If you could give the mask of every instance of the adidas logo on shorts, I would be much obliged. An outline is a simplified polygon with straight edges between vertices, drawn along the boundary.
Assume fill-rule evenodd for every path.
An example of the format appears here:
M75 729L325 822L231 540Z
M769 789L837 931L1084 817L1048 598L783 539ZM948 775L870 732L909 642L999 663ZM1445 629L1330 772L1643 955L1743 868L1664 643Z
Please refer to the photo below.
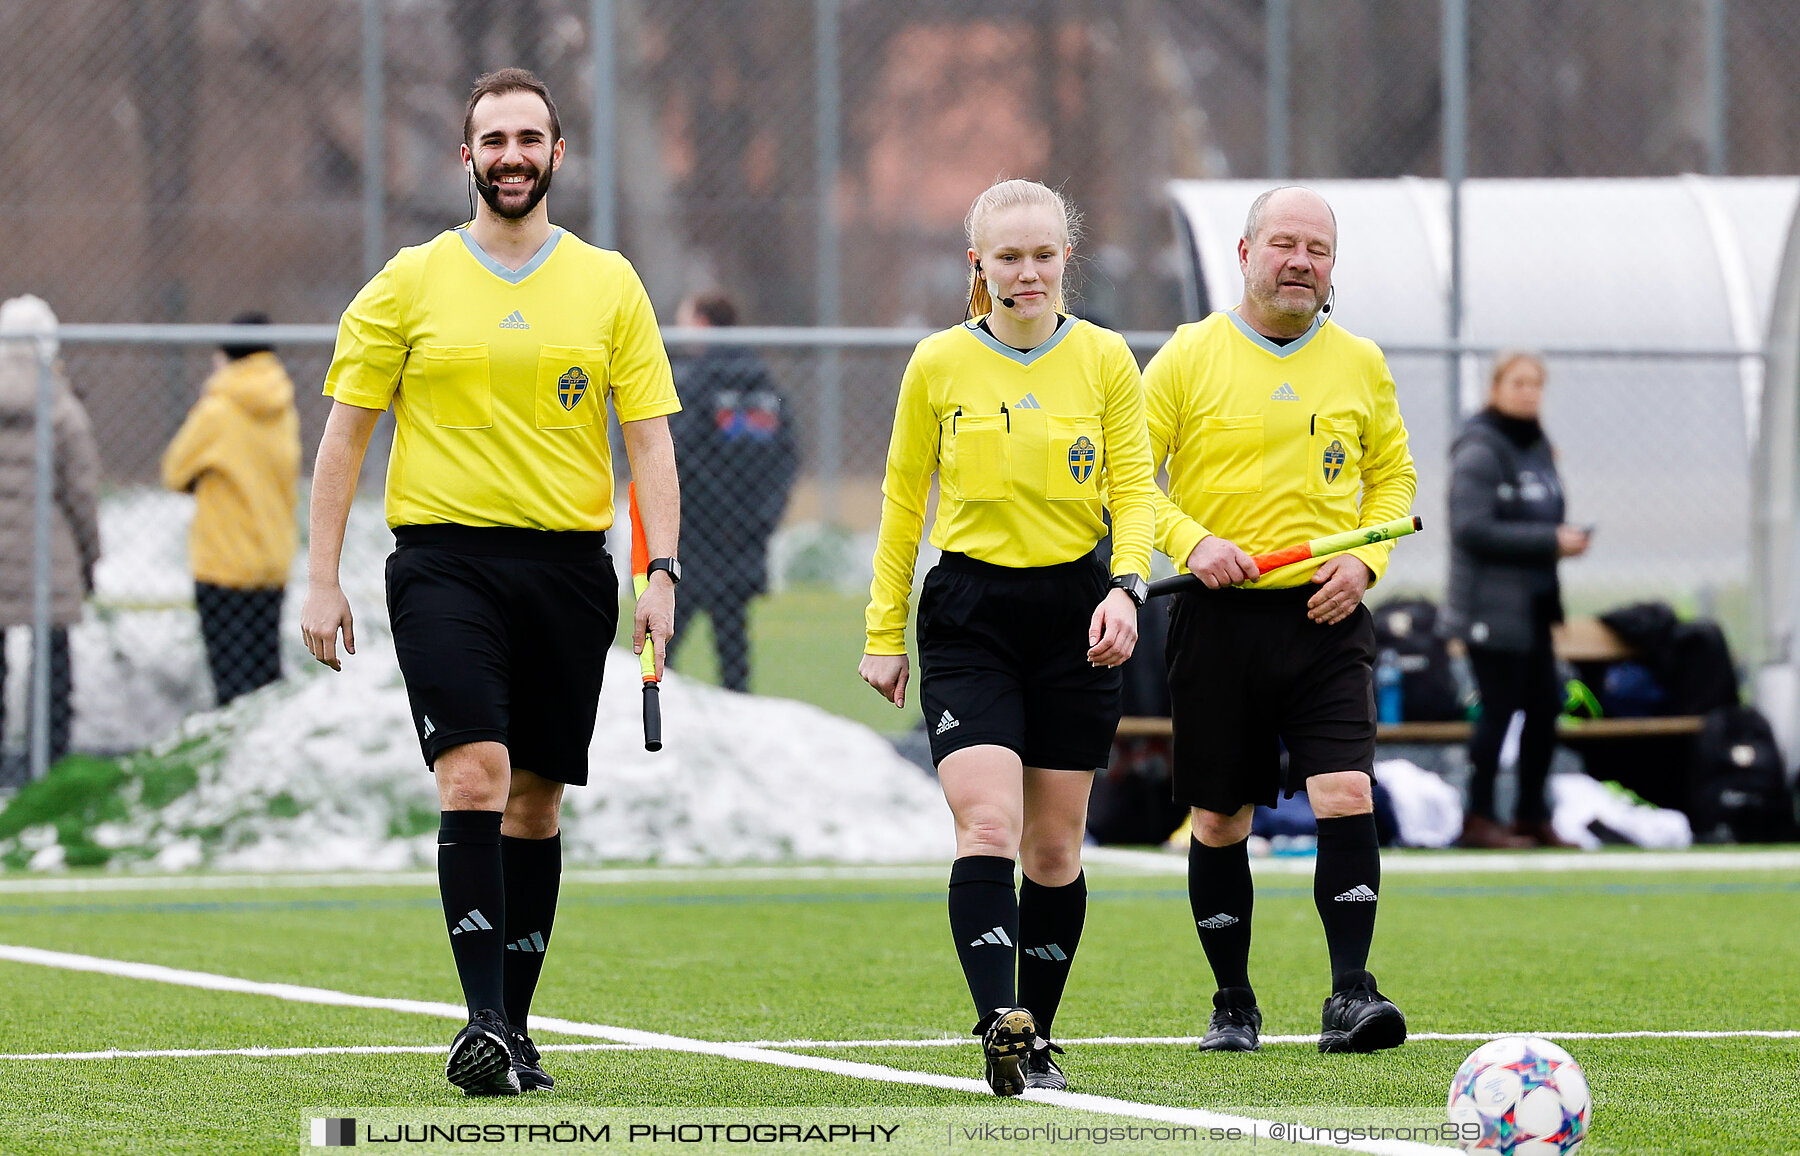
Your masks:
M946 709L938 721L934 733L938 736L944 735L947 731L960 725L959 721Z

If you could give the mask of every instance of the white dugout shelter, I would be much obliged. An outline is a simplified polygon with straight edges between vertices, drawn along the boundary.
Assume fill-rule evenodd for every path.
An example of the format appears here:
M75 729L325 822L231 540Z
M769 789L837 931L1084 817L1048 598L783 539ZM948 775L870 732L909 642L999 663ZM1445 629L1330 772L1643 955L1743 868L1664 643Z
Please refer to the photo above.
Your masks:
M1755 690L1791 761L1800 748L1800 356L1800 178L1470 179L1461 186L1461 342L1450 340L1451 233L1448 188L1440 179L1313 181L1340 221L1334 320L1384 346L1395 376L1421 483L1416 505L1428 532L1400 543L1385 587L1441 599L1447 570L1446 498L1448 446L1459 419L1482 404L1491 352L1512 347L1545 351L1550 375L1544 422L1559 452L1572 521L1597 525L1593 550L1562 568L1565 587L1586 606L1655 597L1748 621L1747 652L1737 656L1756 672ZM1192 319L1237 303L1243 289L1235 250L1249 204L1268 181L1183 181L1171 183L1178 237L1186 253L1186 307Z

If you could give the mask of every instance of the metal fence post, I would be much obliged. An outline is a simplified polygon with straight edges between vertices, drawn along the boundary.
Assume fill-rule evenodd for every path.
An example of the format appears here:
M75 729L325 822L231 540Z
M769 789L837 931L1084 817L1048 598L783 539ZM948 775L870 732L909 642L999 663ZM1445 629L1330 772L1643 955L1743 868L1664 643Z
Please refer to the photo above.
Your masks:
M836 196L840 162L838 137L841 119L838 0L815 0L815 137L817 192L817 235L818 255L816 325L833 326L839 322L840 274L840 236ZM836 525L839 512L838 493L842 459L842 393L839 354L834 346L820 351L820 398L818 412L818 473L824 522Z
M1447 337L1452 348L1460 347L1462 340L1462 253L1461 186L1467 170L1468 28L1466 0L1443 0L1441 37L1443 173L1448 195L1449 248L1447 298ZM1461 368L1464 359L1460 351L1452 353L1447 361L1448 418L1452 437L1462 411Z
M384 238L385 118L384 59L384 0L363 0L362 71L364 130L362 175L363 271L365 278L374 276L385 264L387 257Z
M1265 27L1265 68L1267 133L1266 138L1268 176L1273 180L1286 180L1290 175L1290 56L1291 48L1289 0L1268 0Z
M591 137L590 240L598 248L617 249L615 157L616 153L616 14L613 0L590 0Z
M35 407L32 601L32 638L29 719L29 763L31 780L44 778L49 767L51 652L52 514L55 479L53 414L54 394L52 331L33 335L33 347L39 364Z
M1729 97L1727 67L1728 48L1726 0L1704 0L1702 13L1705 75L1704 88L1707 107L1706 130L1706 158L1707 172L1712 175L1724 175L1728 170L1728 103Z

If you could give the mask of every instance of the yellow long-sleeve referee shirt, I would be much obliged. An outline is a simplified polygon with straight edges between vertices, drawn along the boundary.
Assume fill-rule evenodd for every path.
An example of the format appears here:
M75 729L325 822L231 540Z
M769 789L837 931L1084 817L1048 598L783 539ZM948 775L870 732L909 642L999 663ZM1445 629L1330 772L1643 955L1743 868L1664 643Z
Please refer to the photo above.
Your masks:
M1231 310L1182 327L1148 364L1143 375L1153 461L1168 461L1170 492L1157 506L1157 545L1183 569L1194 547L1209 534L1227 539L1252 554L1405 516L1411 511L1417 480L1391 374L1379 347L1320 317L1305 334L1284 346L1271 342ZM1249 584L1254 588L1292 587L1308 581L1323 559L1292 565ZM1393 542L1354 549L1378 580L1385 571Z
M343 316L324 392L340 401L368 409L395 409L396 429L387 476L386 510L389 526L442 523L590 531L610 529L615 515L606 405L622 423L663 416L681 409L650 300L628 260L555 227L537 255L519 269L508 269L483 251L465 227L401 251L359 293Z
M1144 417L1142 385L1134 357L1119 334L1066 317L1048 340L1026 353L1005 346L975 320L932 335L918 345L901 382L884 483L884 499L867 614L867 654L905 654L905 629L917 552L933 473L938 474L940 497L929 541L936 547L1009 568L1040 567L1072 561L1091 551L1106 531L1103 505L1113 518L1112 573L1147 575L1157 496Z

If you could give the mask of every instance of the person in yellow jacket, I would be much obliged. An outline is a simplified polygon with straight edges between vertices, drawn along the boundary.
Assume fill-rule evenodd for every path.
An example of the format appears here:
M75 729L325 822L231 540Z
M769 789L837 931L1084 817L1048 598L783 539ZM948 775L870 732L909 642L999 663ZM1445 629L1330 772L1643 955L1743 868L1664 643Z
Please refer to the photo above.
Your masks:
M287 579L297 544L296 511L300 450L293 384L270 345L234 341L215 354L215 370L162 459L162 477L167 488L196 495L190 543L196 602L218 704L281 678L279 626ZM232 319L234 324L268 324L266 313L246 313Z
M1067 1085L1049 1035L1085 919L1086 891L1080 858L1093 771L1107 763L1121 708L1120 666L1134 650L1154 527L1155 488L1136 361L1120 336L1059 312L1073 226L1064 199L1041 183L1010 179L977 197L967 219L971 319L920 342L901 383L888 459L861 677L902 708L909 674L905 642L907 609L932 474L941 492L930 540L943 554L924 582L918 613L921 700L939 778L955 820L957 856L949 878L949 924L976 1009L989 1086L1000 1096ZM1103 509L1113 514L1111 575L1094 551L1106 531ZM1022 890L1014 892L1015 861L1024 869Z
M1404 1042L1405 1016L1378 991L1366 967L1378 900L1380 863L1372 806L1374 633L1362 595L1387 567L1389 542L1260 575L1250 554L1407 515L1417 483L1391 375L1379 348L1328 319L1338 226L1330 206L1310 189L1272 189L1253 202L1238 249L1246 289L1237 308L1180 328L1144 370L1153 459L1168 458L1171 501L1158 504L1158 546L1202 580L1204 588L1178 596L1171 613L1167 659L1174 731L1173 796L1193 809L1188 876L1192 915L1218 987L1203 1050L1250 1051L1258 1048L1261 1017L1247 973L1253 891L1246 846L1255 806L1304 790L1318 823L1315 901L1325 927L1333 989L1322 1010L1321 1052L1367 1052Z

